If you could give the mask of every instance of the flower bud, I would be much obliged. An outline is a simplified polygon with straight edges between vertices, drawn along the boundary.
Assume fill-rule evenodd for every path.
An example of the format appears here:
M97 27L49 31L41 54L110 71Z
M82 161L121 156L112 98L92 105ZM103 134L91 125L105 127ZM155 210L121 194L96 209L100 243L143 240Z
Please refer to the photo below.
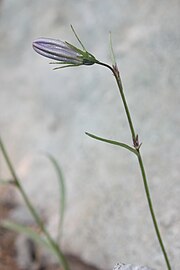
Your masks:
M46 38L39 38L34 41L32 45L34 50L41 55L48 58L59 61L56 63L59 64L66 64L72 66L87 65L91 65L97 62L97 61L94 56L86 51L83 51L70 44L69 43L54 39Z

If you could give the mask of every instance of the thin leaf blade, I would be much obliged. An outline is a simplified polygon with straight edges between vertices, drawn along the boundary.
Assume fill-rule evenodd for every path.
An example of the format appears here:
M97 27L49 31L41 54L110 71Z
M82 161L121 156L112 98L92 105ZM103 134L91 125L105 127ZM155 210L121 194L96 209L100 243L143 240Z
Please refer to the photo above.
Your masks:
M86 132L85 133L85 134L94 139L105 142L110 144L119 146L126 149L130 151L136 155L138 155L138 152L136 151L137 150L128 145L124 143L112 140L111 140L97 136L93 134Z
M36 232L32 229L23 225L19 224L16 223L9 220L5 220L0 223L1 227L8 229L17 233L23 234L25 235L36 242L38 244L48 249L53 253L55 253L51 246L45 238Z
M47 158L49 159L53 166L56 172L58 180L59 187L59 191L60 197L59 204L60 214L58 228L58 241L60 240L60 236L62 233L63 224L64 218L65 209L66 199L66 195L65 182L63 174L61 169L60 166L57 161L52 155L48 154L47 153Z

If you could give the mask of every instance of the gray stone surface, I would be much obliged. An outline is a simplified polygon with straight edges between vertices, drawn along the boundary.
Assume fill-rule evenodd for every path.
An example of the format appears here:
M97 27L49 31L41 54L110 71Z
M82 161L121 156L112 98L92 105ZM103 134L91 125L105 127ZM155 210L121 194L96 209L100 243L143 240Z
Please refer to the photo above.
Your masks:
M122 263L118 263L114 266L113 270L153 270L145 266L138 266L127 264Z
M48 221L49 229L55 234L58 218L58 197L56 177L52 167L41 152L49 152L55 156L61 164L66 178L68 198L64 230L63 246L66 251L78 255L85 260L105 269L111 269L115 261L122 261L144 265L160 270L165 270L165 264L154 231L148 209L136 158L125 150L95 141L85 136L84 132L88 131L106 137L130 143L129 131L121 102L112 76L109 71L97 66L74 68L53 72L48 60L37 55L31 48L31 41L39 36L59 38L77 44L68 25L73 24L87 48L100 60L110 62L108 54L108 31L112 30L115 49L128 101L136 129L143 144L142 151L146 167L153 200L164 241L171 259L173 269L178 269L180 254L180 195L179 173L180 163L180 119L179 114L180 94L179 90L180 80L180 25L179 21L180 5L179 0L161 0L107 1L83 0L76 1L68 0L41 1L29 0L1 0L0 11L0 133L6 144L19 175L23 180L23 184L34 202ZM7 169L0 156L1 166L0 177L7 176Z

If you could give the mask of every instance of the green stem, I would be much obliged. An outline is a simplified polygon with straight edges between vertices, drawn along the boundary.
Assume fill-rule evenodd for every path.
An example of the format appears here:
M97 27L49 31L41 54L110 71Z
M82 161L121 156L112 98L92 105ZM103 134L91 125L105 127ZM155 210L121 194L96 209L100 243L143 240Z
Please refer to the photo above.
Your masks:
M166 250L163 243L159 228L157 222L153 207L147 180L143 162L140 152L140 147L137 136L134 129L131 117L126 100L124 93L122 84L120 76L117 65L116 64L112 67L106 64L101 62L96 63L106 67L111 70L116 80L120 94L120 95L122 99L126 114L132 137L133 144L138 154L137 156L143 180L146 195L149 208L153 223L156 234L166 263L167 267L168 270L171 270L170 262L169 261Z
M96 64L102 65L110 69L113 73L115 77L118 87L123 103L126 114L130 129L132 136L133 141L134 141L136 137L135 132L132 121L131 116L129 111L127 102L124 94L121 80L119 74L118 70L104 63L100 62L99 62Z
M1 150L8 167L14 180L14 183L16 187L17 187L23 198L28 208L35 220L38 225L46 237L49 242L49 243L54 250L58 258L60 263L63 266L64 270L69 270L69 267L65 257L57 244L53 239L45 227L44 224L36 211L32 205L20 182L19 178L17 176L6 150L2 141L0 137L0 148Z
M139 152L138 159L142 175L143 179L144 186L148 203L152 218L154 226L159 243L165 259L167 266L168 270L171 270L170 262L169 261L166 250L165 249L162 239L158 226L154 211L151 198L146 175L142 159L140 152L139 150Z

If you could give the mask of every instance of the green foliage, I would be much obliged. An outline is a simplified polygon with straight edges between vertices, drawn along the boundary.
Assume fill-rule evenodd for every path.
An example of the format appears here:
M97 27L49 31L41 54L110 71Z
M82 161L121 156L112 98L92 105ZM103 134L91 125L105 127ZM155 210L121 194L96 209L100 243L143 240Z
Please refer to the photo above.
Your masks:
M54 253L54 251L51 246L43 235L40 234L36 232L32 229L26 226L18 224L9 220L4 220L0 223L1 227L5 228L17 232L15 233L20 233L25 235L36 242L38 244L42 246L47 248L48 249L52 252Z
M41 231L44 238L38 234L30 228L10 221L2 221L1 225L14 231L25 234L33 240L40 244L45 246L52 252L56 255L58 259L64 270L69 270L69 267L66 259L57 242L53 240L52 236L51 235L47 230L45 225L38 213L32 204L25 191L16 173L9 156L7 152L3 142L0 137L0 149L6 162L12 176L12 182L19 191L20 192L27 207L32 215L38 226ZM49 158L53 164L57 172L60 185L58 186L63 187L63 191L61 193L62 210L61 215L61 222L62 222L64 214L65 191L64 190L64 182L60 168L58 164L55 159L51 156L49 154Z
M62 233L64 217L66 202L66 195L65 182L63 174L61 169L57 161L52 155L48 154L47 153L47 158L49 159L53 166L57 174L58 181L59 187L59 193L60 197L59 202L59 217L58 234L57 240L58 242L60 241L60 237Z
M116 141L111 140L100 137L87 132L85 134L94 139L105 142L105 143L109 143L110 144L119 146L128 150L134 153L134 154L138 155L138 153L135 149L128 145L127 144Z

